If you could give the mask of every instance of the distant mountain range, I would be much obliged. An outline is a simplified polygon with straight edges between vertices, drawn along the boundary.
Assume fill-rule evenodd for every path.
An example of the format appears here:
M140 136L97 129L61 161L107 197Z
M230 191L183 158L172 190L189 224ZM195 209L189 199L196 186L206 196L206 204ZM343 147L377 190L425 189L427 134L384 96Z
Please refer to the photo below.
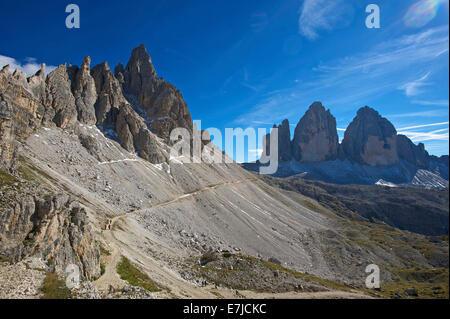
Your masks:
M397 133L395 127L375 110L367 106L359 109L356 116L347 128L344 135L344 139L339 143L335 117L319 102L314 102L296 126L292 140L287 119L273 128L278 128L278 154L279 166L275 176L284 177L299 174L304 178L342 184L377 184L390 187L403 186L417 187L431 189L448 189L449 169L449 155L438 157L429 155L422 143L416 145L406 136ZM270 133L263 138L263 153L260 162L243 164L246 169L255 170L270 156Z

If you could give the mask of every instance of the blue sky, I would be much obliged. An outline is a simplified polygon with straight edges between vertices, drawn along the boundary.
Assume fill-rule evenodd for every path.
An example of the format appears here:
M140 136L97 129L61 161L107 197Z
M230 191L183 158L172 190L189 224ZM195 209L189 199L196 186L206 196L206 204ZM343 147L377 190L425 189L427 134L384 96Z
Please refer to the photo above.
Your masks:
M376 109L416 143L423 142L430 153L437 155L448 154L449 80L449 11L448 0L334 0L294 0L272 1L267 0L187 1L72 1L79 5L81 13L81 29L69 29L65 28L65 6L71 2L57 1L18 1L2 1L0 5L0 26L3 34L0 49L0 64L10 63L32 73L42 61L51 66L70 62L80 65L85 54L91 56L93 65L107 60L113 67L119 62L127 62L132 48L142 43L146 44L158 74L180 88L194 119L202 119L202 128L216 127L222 130L227 127L270 127L286 118L290 120L292 133L298 121L312 102L321 101L336 116L340 137L361 106L368 105ZM366 7L370 2L380 6L381 29L369 29L365 27ZM258 150L250 150L250 157L238 153L239 160L253 160Z

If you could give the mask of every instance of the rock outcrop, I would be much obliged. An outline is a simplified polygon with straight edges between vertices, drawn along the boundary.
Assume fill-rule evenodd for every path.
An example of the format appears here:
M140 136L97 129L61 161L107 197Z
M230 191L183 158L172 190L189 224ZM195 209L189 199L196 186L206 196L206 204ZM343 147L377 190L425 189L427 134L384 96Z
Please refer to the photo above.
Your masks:
M46 66L43 62L43 64L41 64L41 69L37 71L35 75L33 75L27 79L27 81L29 89L33 94L41 103L45 105L46 91L46 85L45 81L46 79L45 72Z
M83 277L90 280L100 275L100 266L99 262L100 254L99 249L95 242L85 210L76 202L72 200L66 195L58 195L43 199L37 199L30 196L25 197L10 208L5 208L0 215L0 253L12 261L19 261L23 258L38 253L51 262L57 272L63 273L68 264L75 264L79 266Z
M297 161L304 162L315 162L333 160L337 158L339 144L336 127L336 119L331 115L330 110L326 110L320 102L315 102L310 106L308 110L299 122L295 130L292 145L292 155Z
M287 120L277 127L279 134L278 139L279 163L277 171L274 175L283 177L300 174L307 179L314 179L341 184L376 184L393 186L400 185L407 185L429 189L448 189L449 166L448 156L430 156L422 143L414 144L407 136L398 135L393 125L372 108L366 106L358 110L357 115L346 129L342 143L338 143L338 138L335 118L324 108L320 102L315 102L309 108L296 127L293 140L289 146L289 124ZM248 163L243 166L250 170L255 170L268 160L267 155L270 151L270 134L263 136L263 153L257 163Z
M0 167L9 168L11 165L13 156L14 148L14 142L13 119L12 121L13 114L13 110L9 102L0 94Z
M292 157L291 144L290 132L290 128L289 121L286 119L278 126L275 125L272 127L278 129L278 160L282 162L290 161ZM270 155L270 133L265 135L263 139L263 149L264 151L262 156L264 157Z
M73 82L72 83L72 89L75 100L76 109L78 114L78 121L85 124L92 125L96 124L96 119L95 110L94 106L97 100L97 95L96 86L93 78L90 73L90 57L86 56L81 66L77 71Z
M393 125L387 119L380 116L378 112L371 108L366 106L358 110L357 115L346 129L342 143L343 150L347 158L358 163L374 166L391 165L399 162L399 158L397 150L397 133Z
M144 112L152 132L156 134L167 142L169 141L170 133L174 128L181 127L186 128L192 133L193 128L192 119L189 111L180 91L174 87L171 83L165 81L157 76L150 57L144 45L141 45L132 51L131 57L125 68L120 63L115 69L115 76L122 84L124 92L130 103Z
M118 138L121 142L123 147L130 152L134 153L135 151L141 157L155 164L168 161L163 152L161 147L157 140L157 137L149 131L143 119L137 115L130 105L125 105L120 110L116 124L116 131L118 134Z
M47 118L52 118L52 121L59 127L63 128L63 129L72 127L77 120L78 116L74 97L71 90L71 83L66 65L61 65L48 75L46 81L46 102L47 110L46 108Z
M27 137L29 134L41 124L44 107L40 101L41 95L35 96L32 94L33 87L29 85L27 80L22 72L18 71L11 74L9 70L9 66L5 66L0 72L0 166L10 169L14 164L14 156L16 149L16 140L20 141ZM39 82L35 79L42 78L39 71L36 76L31 77L34 81Z
M397 135L397 150L399 158L411 163L421 168L428 168L430 164L430 157L427 151L426 151L423 142L416 145L407 137L403 135Z
M96 124L105 128L114 128L117 120L117 116L121 107L127 103L122 93L121 86L118 81L113 75L107 62L100 63L102 64L97 65L91 70L91 74L94 80L97 94L97 100L95 104L95 109L97 122Z

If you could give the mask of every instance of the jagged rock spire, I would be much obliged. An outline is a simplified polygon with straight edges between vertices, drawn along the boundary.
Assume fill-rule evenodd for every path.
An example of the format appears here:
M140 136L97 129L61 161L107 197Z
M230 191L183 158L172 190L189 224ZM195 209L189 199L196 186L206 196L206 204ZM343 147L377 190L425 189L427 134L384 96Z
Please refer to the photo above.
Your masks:
M374 166L381 165L389 165L397 163L399 160L397 149L397 133L393 125L385 118L381 117L377 111L367 106L358 110L357 115L346 129L342 143L343 150L347 158L355 162Z
M115 76L122 85L124 93L130 103L137 106L146 113L147 120L152 123L150 129L156 134L167 141L169 140L170 132L175 128L180 127L187 128L191 133L193 128L191 115L181 94L173 85L158 78L150 57L144 45L142 44L133 50L130 58L125 68L120 63L115 69Z
M337 158L339 144L336 126L336 119L331 115L330 110L325 110L324 106L319 102L314 102L309 108L305 114L300 120L295 129L292 144L292 152L293 156L297 161L308 162L316 162L329 160L333 160Z

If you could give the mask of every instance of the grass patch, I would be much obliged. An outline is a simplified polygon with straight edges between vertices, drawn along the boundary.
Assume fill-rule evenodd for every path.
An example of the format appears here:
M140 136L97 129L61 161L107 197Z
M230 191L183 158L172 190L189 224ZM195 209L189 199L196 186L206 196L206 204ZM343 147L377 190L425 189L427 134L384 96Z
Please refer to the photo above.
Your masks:
M234 264L232 269L219 262L218 264L214 262L209 263L203 266L199 265L199 261L201 257L195 257L186 261L192 263L193 269L197 275L220 286L226 287L239 290L251 290L259 292L282 292L295 290L294 286L298 286L298 284L305 284L305 291L314 291L314 289L331 289L345 291L349 291L353 289L343 284L315 276L310 274L302 273L286 268L279 264L277 260L273 259L275 262L265 260L248 255L236 254L222 260L229 260L231 257L239 263L231 261ZM264 284L269 281L279 279L273 279L274 273L278 273L280 277L286 278L286 286L290 288L279 287ZM288 276L282 276L283 273Z
M117 266L117 272L122 280L127 281L130 285L134 286L141 287L151 292L156 292L161 291L160 286L146 275L146 274L142 272L131 263L126 257L122 256L120 261Z
M328 288L339 290L348 291L352 290L351 288L341 283L322 278L311 274L301 273L291 269L286 268L278 264L268 261L249 256L248 258L256 260L262 263L267 267L275 271L277 270L283 272L293 275L294 277L303 279L310 282L315 283Z
M66 285L65 282L58 277L57 274L50 272L46 272L46 276L44 280L44 283L41 289L43 293L42 299L72 299L72 294L70 290Z
M381 285L381 289L376 293L388 298L408 298L431 299L449 299L449 270L446 268L434 268L424 269L410 268L406 269L402 269L394 270L392 271L399 277L395 280ZM409 296L405 291L412 288L417 292L417 296Z
M7 257L0 256L0 262L9 262L9 259L5 258Z
M0 169L0 187L5 186L9 186L14 184L17 180L14 176Z
M101 255L108 256L112 255L111 254L108 250L101 245L99 245Z

